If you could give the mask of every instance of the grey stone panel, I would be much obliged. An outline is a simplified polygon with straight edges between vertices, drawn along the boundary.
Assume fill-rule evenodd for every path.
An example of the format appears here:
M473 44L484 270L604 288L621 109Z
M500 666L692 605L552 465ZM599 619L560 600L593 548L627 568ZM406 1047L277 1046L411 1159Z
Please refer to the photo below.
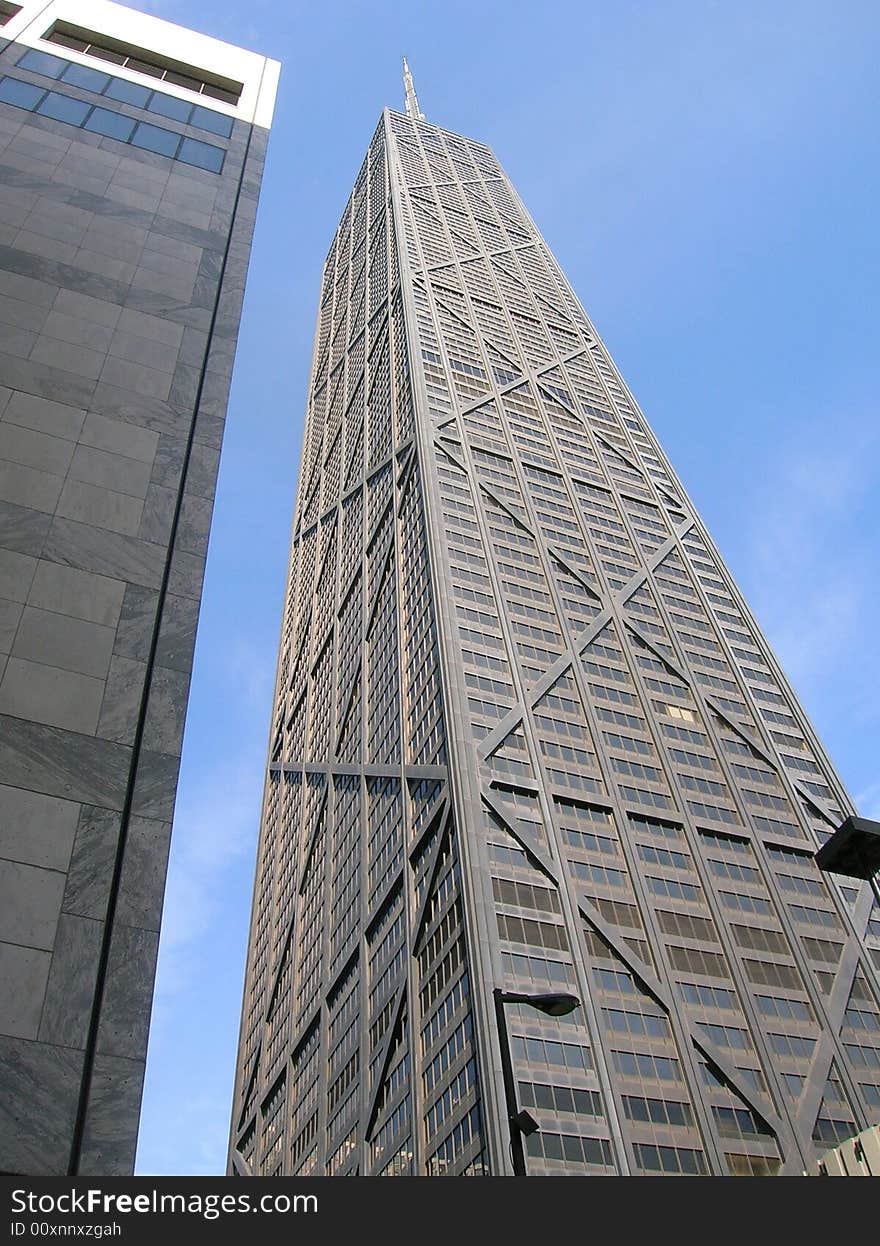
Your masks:
M59 667L65 670L103 679L108 671L115 633L113 628L29 606L23 612L11 656Z
M70 465L74 452L74 444L64 438L30 430L7 421L0 424L0 459L63 477Z
M120 814L116 811L84 804L81 810L67 874L67 881L62 904L62 912L103 921L107 912L120 825Z
M82 1053L70 1048L6 1037L0 1039L0 1068L2 1072L3 1093L0 1097L0 1171L29 1173L35 1175L53 1175L67 1171L72 1134L76 1113L82 1066Z
M37 340L37 334L15 326L0 321L0 351L11 355L15 355L25 358L29 356Z
M200 370L208 347L208 336L206 332L190 327L184 327L178 362Z
M156 961L158 950L158 932L125 925L118 921L114 923L106 974L96 1049L100 1054L118 1056L136 1060L145 1058Z
M12 602L26 602L37 566L37 559L11 550L0 548L0 596Z
M199 442L194 442L187 470L185 490L188 494L213 499L215 491L220 456L218 450Z
M85 735L81 735L24 719L0 715L0 783L103 807L121 810L130 761L130 749Z
M170 538L177 498L177 489L165 488L153 483L148 486L138 535L141 539L160 544L166 544Z
M176 547L191 553L204 555L207 549L210 526L213 509L213 501L209 498L193 496L186 492L183 500L176 538Z
M54 309L47 318L43 327L43 331L47 337L85 347L92 351L106 354L114 333L110 328L83 318L72 316Z
M3 1002L0 1018L0 1034L16 1038L33 1039L37 1037L43 1003L46 991L51 955L46 951L0 942L0 998Z
M125 925L158 932L160 927L171 834L171 823L133 816L130 821L126 838L125 855L116 910L116 920Z
M179 754L181 750L185 714L190 680L189 673L154 666L150 683L144 730L143 747L156 753Z
M191 598L179 597L169 594L165 600L156 654L156 663L165 668L187 672L191 671L199 613L199 602Z
M180 762L179 756L151 752L142 749L137 773L132 808L134 814L162 821L172 822L176 793L176 785Z
M64 871L68 869L80 808L78 803L5 785L0 787L0 857L50 869Z
M64 876L62 872L0 859L0 940L29 947L52 950L64 887Z
M10 657L0 687L0 713L13 716L79 733L92 734L96 730L104 686L103 680L15 657Z
M112 340L112 333L123 314L120 306L114 302L95 298L62 288L58 292L51 315L63 316L81 323L85 322L103 329L111 335L107 340Z
M200 600L205 568L205 558L197 555L187 553L179 550L175 550L172 560L169 582L169 591L175 594Z
M56 339L41 334L30 353L30 358L35 361L62 369L66 372L94 381L101 375L106 357L104 353Z
M25 330L32 333L37 333L42 329L50 314L46 309L24 301L4 295L0 295L0 321L3 325Z
M172 377L170 372L165 372L110 355L99 374L104 382L149 398L155 398L165 401L170 394Z
M125 590L124 581L81 571L42 559L37 563L27 600L30 605L115 628L119 618Z
M44 286L44 293L40 295L40 303L47 297L51 306L60 288L91 297L98 300L121 303L127 293L128 281L117 278L112 271L101 271L90 266L97 262L112 270L113 266L120 263L81 248L77 253L77 263L68 263L49 257L28 253L12 247L0 246L0 266L11 276L30 278L33 283ZM7 276L8 292L16 297L26 298L27 287L19 283L13 285ZM37 297L37 291L31 290L31 299Z
M137 1139L137 1125L143 1085L144 1061L98 1054L94 1063L79 1172L83 1175L122 1176L130 1174L134 1167Z
M112 658L97 727L97 734L103 738L126 744L133 744L141 702L143 698L147 668L145 664L116 654Z
M178 364L175 370L169 394L169 403L177 408L185 408L191 411L195 404L200 381L201 373L199 368L184 364Z
M104 531L119 532L131 537L136 536L143 511L143 499L96 485L89 485L68 476L56 507L57 515L91 525Z
M48 514L52 514L57 506L63 485L63 478L49 473L26 467L20 464L0 461L0 500L15 505L29 505Z
M104 922L62 912L58 922L58 930L39 1028L39 1038L43 1041L76 1048L85 1048L98 970Z
M28 392L33 395L79 407L87 407L94 388L94 383L71 372L34 360L24 360L0 352L0 374L9 388Z
M16 391L12 396L3 416L4 421L26 428L75 441L79 438L85 419L84 409L57 402L32 394Z
M86 418L80 437L82 444L103 451L151 464L158 444L158 434L151 429L120 419L116 419L91 411Z
M0 501L0 544L6 549L39 557L43 550L52 519L48 513Z
M0 654L7 658L13 644L15 636L23 609L21 603L0 598ZM0 671L0 680L2 680L2 671Z
M164 433L178 435L189 427L192 412L179 410L168 401L162 399L128 391L101 379L98 383L91 401L91 413L121 423L126 423L156 437Z
M69 477L84 483L106 488L144 500L151 472L151 464L140 459L127 457L88 446L78 445L70 464Z
M149 655L150 645L158 608L159 596L156 591L134 584L129 584L126 589L115 642L115 653L130 658L145 662Z
M187 447L186 438L164 435L160 437L154 461L151 479L153 483L173 490L178 487Z
M155 588L160 585L165 558L165 549L125 534L111 532L83 523L57 517L52 521L50 530L42 549L45 558L101 575Z
M201 405L195 428L195 441L220 449L225 426L225 421L222 415L206 413Z

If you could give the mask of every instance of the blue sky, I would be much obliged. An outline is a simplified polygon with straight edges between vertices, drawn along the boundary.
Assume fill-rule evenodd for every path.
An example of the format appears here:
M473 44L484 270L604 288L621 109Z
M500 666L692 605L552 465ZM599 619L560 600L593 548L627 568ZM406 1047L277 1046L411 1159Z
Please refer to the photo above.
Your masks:
M132 6L277 58L283 68L256 232L216 501L174 830L140 1138L139 1173L221 1173L224 1163L269 713L321 264L382 106L401 107L400 55L407 54L427 118L492 146L609 348L764 628L862 813L880 818L880 411L878 407L878 150L880 9L857 0L626 3L337 0L321 5L258 0L165 0Z

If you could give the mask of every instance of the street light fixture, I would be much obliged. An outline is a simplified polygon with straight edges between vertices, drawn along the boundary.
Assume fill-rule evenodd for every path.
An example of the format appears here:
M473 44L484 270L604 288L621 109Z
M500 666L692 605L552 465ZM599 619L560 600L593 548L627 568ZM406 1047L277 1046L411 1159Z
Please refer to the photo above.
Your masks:
M876 902L880 907L880 889L876 876L880 868L880 823L852 815L847 818L831 837L815 854L816 863L821 870L869 881Z
M531 994L507 992L500 988L495 988L493 994L501 1055L504 1088L511 1143L511 1151L514 1175L526 1176L526 1169L523 1138L537 1131L539 1127L528 1112L518 1110L516 1088L505 1013L505 1006L509 1004L526 1004L551 1017L560 1017L570 1013L579 1006L580 1000L576 995L564 992Z

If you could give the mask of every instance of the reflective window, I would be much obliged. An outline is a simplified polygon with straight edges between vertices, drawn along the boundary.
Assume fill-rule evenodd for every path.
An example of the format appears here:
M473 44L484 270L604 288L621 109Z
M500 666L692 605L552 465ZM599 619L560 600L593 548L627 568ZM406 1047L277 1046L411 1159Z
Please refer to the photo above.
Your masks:
M33 110L45 93L42 89L16 79L4 78L0 82L0 100L18 107Z
M224 137L229 137L232 131L233 123L232 118L201 106L194 106L190 121L191 125L211 132Z
M112 78L106 90L106 95L121 102L127 103L137 107L145 107L150 97L151 93L149 89L139 84L132 83L118 78Z
M16 63L23 68L54 78L58 78L70 62L34 49L27 52Z
M90 110L90 105L70 97L54 92L48 92L45 98L40 104L36 111L42 115L77 126L82 124Z
M147 106L149 110L175 120L183 122L188 122L193 106L189 102L157 92L154 92Z
M171 157L175 155L180 142L180 136L174 133L146 123L138 123L131 141L134 145L153 152Z
M98 93L104 92L111 81L110 76L87 67L71 63L64 72L62 76L64 81L78 87Z
M126 142L130 139L135 124L134 120L121 114L100 108L94 108L87 120L84 129Z

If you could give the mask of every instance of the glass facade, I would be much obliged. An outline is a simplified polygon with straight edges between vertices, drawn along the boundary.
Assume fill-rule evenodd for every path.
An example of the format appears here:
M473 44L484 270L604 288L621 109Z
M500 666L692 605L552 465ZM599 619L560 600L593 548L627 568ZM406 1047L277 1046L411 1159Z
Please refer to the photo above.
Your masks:
M768 1174L801 1172L818 1151L878 1120L880 1096L880 942L867 888L841 887L817 870L812 853L853 807L723 562L596 332L489 149L399 113L385 112L324 266L279 663L258 862L231 1146L231 1169L243 1173L502 1174L511 1163L491 990L576 992L582 1005L554 1020L523 1004L507 1009L519 1102L541 1125L526 1141L529 1174Z

